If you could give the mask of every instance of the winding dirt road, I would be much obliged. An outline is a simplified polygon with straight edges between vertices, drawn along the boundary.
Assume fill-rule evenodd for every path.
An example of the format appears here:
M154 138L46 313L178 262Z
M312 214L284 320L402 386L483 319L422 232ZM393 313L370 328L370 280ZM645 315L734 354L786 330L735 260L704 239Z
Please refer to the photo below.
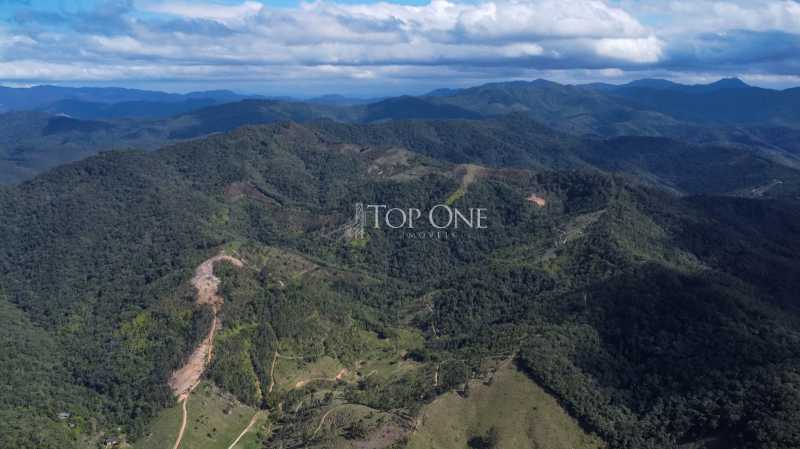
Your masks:
M187 425L188 415L187 410L188 394L182 401L182 423L175 443L173 449L178 449L182 440Z
M234 449L234 448L244 436L247 432L248 433L253 426L255 424L260 413L258 410L251 419L249 423L246 427L231 444L227 449Z
M231 256L220 254L205 261L197 267L191 283L197 291L196 304L211 304L214 316L210 330L206 337L195 349L190 356L185 365L173 373L168 383L173 392L182 404L182 423L173 449L179 449L186 429L188 419L187 404L190 394L199 384L206 367L212 357L214 337L221 324L217 315L224 301L218 293L220 279L214 275L214 263L222 261L227 261L240 268L244 266L242 261Z

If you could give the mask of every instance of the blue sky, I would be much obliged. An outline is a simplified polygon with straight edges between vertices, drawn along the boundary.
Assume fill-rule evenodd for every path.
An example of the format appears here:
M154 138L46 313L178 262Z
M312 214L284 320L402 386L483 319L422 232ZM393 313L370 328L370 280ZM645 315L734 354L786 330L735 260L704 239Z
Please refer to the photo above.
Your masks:
M644 77L661 77L689 83L709 82L722 77L737 76L752 84L780 88L800 85L800 2L793 0L417 0L382 2L363 0L272 1L238 0L0 0L0 84L21 86L46 83L68 85L111 85L179 91L224 88L263 94L307 96L333 92L363 96L424 92L433 88L464 86L499 80L544 78L566 83L599 81L617 83Z

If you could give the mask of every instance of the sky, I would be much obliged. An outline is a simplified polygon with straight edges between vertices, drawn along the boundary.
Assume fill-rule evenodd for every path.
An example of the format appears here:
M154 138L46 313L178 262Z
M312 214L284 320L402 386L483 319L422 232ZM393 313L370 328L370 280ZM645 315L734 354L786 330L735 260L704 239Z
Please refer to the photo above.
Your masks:
M686 83L708 83L723 77L739 77L751 84L775 88L800 86L800 0L401 0L395 1L341 0L298 1L294 0L0 0L0 84L10 86L44 84L136 87L177 92L225 88L241 92L301 97L335 93L361 97L421 93L440 87L461 87L496 81L543 78L564 83L606 82L619 83L641 78L664 78Z

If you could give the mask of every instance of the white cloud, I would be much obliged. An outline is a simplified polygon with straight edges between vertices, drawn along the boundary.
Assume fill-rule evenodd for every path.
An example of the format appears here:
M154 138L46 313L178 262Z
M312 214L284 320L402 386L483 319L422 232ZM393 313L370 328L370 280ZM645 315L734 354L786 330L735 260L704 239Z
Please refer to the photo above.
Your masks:
M800 33L800 3L794 0L743 0L737 1L699 0L675 0L668 2L649 2L642 8L650 14L670 17L671 19L662 31L667 34L694 33L706 31L720 32L725 30L778 31L790 33Z
M513 44L503 47L502 52L503 56L512 58L521 57L525 57L542 55L544 51L542 47L533 43L520 43L516 44Z
M171 15L194 19L204 19L217 20L223 22L238 22L255 15L264 7L261 3L254 1L246 1L238 5L224 5L200 2L190 2L168 1L156 3L147 2L140 5L141 10L154 13L158 13Z
M636 36L646 35L647 31L637 20L623 10L611 7L599 1L568 0L564 1L528 1L509 0L466 6L459 16L458 25L463 28L466 34L481 38L513 36L546 37L605 37Z
M800 85L800 75L787 75L765 74L744 74L740 76L745 82L759 85L768 86L784 87L789 86L796 86Z
M98 51L118 55L137 55L150 57L154 56L167 57L175 57L182 54L182 48L171 43L166 43L160 46L147 45L140 41L129 36L91 36L86 39L95 44L93 48Z
M331 65L354 66L358 65L493 64L548 64L548 60L578 64L587 53L594 53L593 65L602 64L597 57L634 62L653 61L659 57L658 42L649 37L649 32L628 13L596 0L497 0L472 3L458 3L445 0L434 0L424 6L413 6L385 3L363 4L347 4L325 1L302 4L294 8L267 8L250 1L228 7L207 3L168 2L142 4L142 10L190 19L222 21L233 32L220 35L207 35L147 26L145 19L132 20L127 35L77 35L70 43L51 38L47 44L54 59L71 58L70 48L80 47L82 53L104 58L111 64L123 59L160 60L162 64L201 65Z
M511 40L575 37L604 37L645 36L649 33L634 17L624 11L597 0L498 0L469 3L458 3L445 0L433 0L426 5L413 6L384 3L350 5L319 1L312 3L304 3L299 10L284 10L276 12L265 8L261 15L282 15L296 23L323 24L330 20L338 20L341 25L349 21L369 22L375 25L394 25L391 30L400 30L405 33L427 36L432 39L478 39L485 41L490 39ZM313 34L320 30L306 27L305 32Z
M623 78L632 71L659 70L701 71L696 64L723 65L735 56L737 65L758 57L759 42L746 51L731 36L743 29L758 33L776 31L800 35L800 2L789 0L677 0L658 2L629 0L434 0L420 6L389 3L351 3L335 0L318 0L280 9L249 0L233 4L180 0L137 0L133 10L120 10L119 25L85 24L86 17L74 16L62 26L12 24L0 29L0 79L26 80L191 78L219 80L294 77L331 77L376 81L415 77L437 78L442 73L458 74L465 79L483 76L521 76L532 73L557 73L564 79L565 69L601 77ZM792 46L775 46L774 58L791 58ZM754 65L738 71L757 75L759 69ZM700 35L710 30L719 31L713 39ZM749 35L740 33L736 38L755 42Z
M609 58L638 63L651 63L658 62L661 58L663 54L663 42L653 36L645 38L604 38L593 43L598 54Z

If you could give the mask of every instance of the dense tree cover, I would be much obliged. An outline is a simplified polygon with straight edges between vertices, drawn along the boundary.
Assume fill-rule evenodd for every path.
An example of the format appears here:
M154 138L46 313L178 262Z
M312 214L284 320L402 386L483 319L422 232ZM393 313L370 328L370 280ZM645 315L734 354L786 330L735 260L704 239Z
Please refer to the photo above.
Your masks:
M237 333L232 335L222 336L215 341L215 356L209 369L209 377L213 381L235 395L241 401L250 405L259 405L262 398L261 387L257 374L254 368L255 364L251 357L251 353L255 350L253 343L243 334Z
M92 390L65 382L70 373L63 367L64 353L58 347L54 337L43 329L33 324L25 314L0 296L0 385L0 419L3 423L3 430L0 434L0 447L31 449L35 448L54 449L73 446L77 441L80 432L90 430L88 420L80 422L81 426L74 431L53 419L57 413L70 409L77 415L88 416L99 411L93 403L97 396ZM50 416L39 416L43 411Z
M651 124L652 113L630 118L634 122L643 117L648 123L641 127L625 121L628 112L592 115L573 112L567 115L581 122L595 120L601 124L621 119L623 132L597 132L605 137L577 136L572 129L550 128L564 121L554 123L534 114L517 112L511 107L507 115L488 113L493 118L479 119L479 115L449 104L437 104L440 100L400 97L366 105L339 107L297 102L254 100L211 106L182 116L159 120L87 121L39 113L19 112L4 114L0 123L0 183L26 179L49 167L88 156L101 150L132 147L150 149L178 140L233 130L243 125L288 121L307 122L311 128L290 138L295 144L299 138L308 144L341 143L383 147L400 146L450 162L475 162L494 166L542 169L595 169L624 172L650 184L680 192L797 199L800 191L795 130L762 126L753 128L696 126L685 123L661 120ZM562 112L587 106L585 101L547 103ZM566 89L569 97L586 100L598 95L588 90ZM512 92L509 98L522 94L513 86L508 86ZM329 176L324 182L339 178Z
M155 149L165 142L163 133L140 123L129 122L113 123L72 119L37 111L35 112L14 112L0 113L0 184L16 183L29 179L42 172L55 166L88 157L104 150L130 148Z
M585 238L564 246L548 264L536 266L514 265L470 270L441 285L433 321L448 341L438 343L447 349L497 351L499 326L512 326L523 339L504 343L507 350L521 349L520 362L540 382L563 399L570 410L617 448L664 448L711 437L709 444L725 444L729 447L793 447L798 444L793 399L797 386L787 387L797 375L798 335L795 296L797 261L800 216L784 206L747 200L698 198L686 202L634 192L622 192L608 203L604 213ZM754 418L758 415L783 416L783 424ZM746 241L752 242L747 248L735 246Z
M157 411L174 400L164 382L171 369L178 365L202 335L207 314L191 309L192 292L184 284L197 258L218 242L215 233L204 234L206 216L213 216L214 203L179 184L169 168L143 153L108 153L81 165L68 165L17 188L0 192L1 213L0 262L3 290L9 302L24 313L36 328L44 329L52 346L43 356L53 355L53 379L28 378L6 397L26 397L26 391L53 391L47 408L35 408L22 419L32 422L46 418L53 419L61 411L103 427L125 422L128 431L136 435ZM6 382L19 382L18 376L3 377ZM92 392L80 395L68 393L77 389ZM61 403L58 411L50 404Z
M740 127L759 124L797 128L800 117L800 110L797 106L800 89L773 90L750 86L737 79L725 79L706 85L682 85L662 80L640 80L619 86L600 83L587 85L563 85L542 79L533 81L518 81L491 83L464 89L452 90L429 96L430 100L437 103L457 106L486 115L492 115L522 111L551 126L572 132L605 135L655 135L668 133L677 126L685 128L693 124L738 125L740 131L731 134L744 134Z
M717 141L729 143L726 137L697 138L705 144L691 144L673 138L656 136L628 136L604 139L580 138L548 128L522 114L511 114L499 118L479 121L455 120L425 121L421 120L393 121L367 127L334 123L323 123L315 125L326 132L329 138L366 145L401 145L436 158L458 163L475 162L494 166L542 169L596 169L633 175L632 179L674 191L693 194L734 194L738 196L760 196L798 199L800 192L800 174L795 163L784 164L785 159L776 158L774 153L756 150L771 144L751 142L733 145L713 145ZM713 133L712 129L697 132Z
M662 448L708 438L741 448L796 448L799 332L796 303L800 216L782 202L716 197L680 198L595 171L529 171L518 169L486 169L467 187L461 186L463 171L429 156L462 162L476 159L481 146L458 138L457 124L409 122L371 126L285 124L251 128L173 146L154 153L114 152L63 167L17 187L0 190L0 319L16 323L2 341L17 349L2 366L0 413L15 425L0 440L15 447L76 447L91 425L71 428L56 418L63 407L78 420L105 430L120 425L134 438L157 410L173 402L165 380L211 325L209 309L193 307L192 267L232 242L257 265L246 270L219 264L220 292L226 301L219 316L222 325L209 378L251 405L271 406L269 368L276 349L287 348L311 361L329 356L350 367L362 356L366 330L386 337L412 325L426 340L407 357L422 365L418 370L387 379L369 378L346 388L346 400L383 410L414 411L443 390L461 387L487 357L516 355L521 366L614 448ZM343 231L357 201L425 209L450 198L456 208L487 207L489 229L462 230L449 239L412 239L395 230L367 228L365 241L347 241ZM291 261L294 254L310 265L301 283L289 278L277 282L280 261ZM509 163L502 150L495 155L487 138L483 151L499 165ZM542 208L527 200L533 192L547 200ZM26 365L44 373L22 381ZM529 151L545 162L559 153ZM397 152L396 146L406 146L423 154ZM431 384L434 369L439 370L440 386ZM284 403L303 402L288 393Z

